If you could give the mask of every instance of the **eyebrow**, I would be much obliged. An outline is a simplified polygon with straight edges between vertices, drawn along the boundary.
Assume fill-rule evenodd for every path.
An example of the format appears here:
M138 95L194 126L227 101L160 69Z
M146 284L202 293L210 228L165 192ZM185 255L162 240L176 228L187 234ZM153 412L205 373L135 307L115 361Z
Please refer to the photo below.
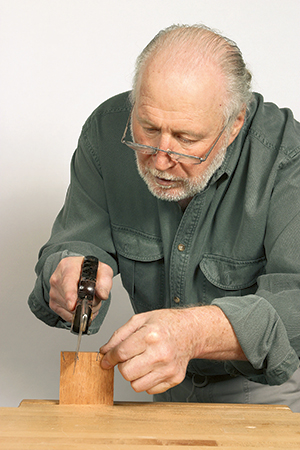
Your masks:
M172 134L175 135L184 135L192 137L198 140L201 140L205 138L205 137L202 132L201 134L190 130L179 129L177 130L172 130ZM145 118L139 117L141 116L136 115L138 121L142 126L142 124L146 124L154 128L155 129L160 129L149 120Z

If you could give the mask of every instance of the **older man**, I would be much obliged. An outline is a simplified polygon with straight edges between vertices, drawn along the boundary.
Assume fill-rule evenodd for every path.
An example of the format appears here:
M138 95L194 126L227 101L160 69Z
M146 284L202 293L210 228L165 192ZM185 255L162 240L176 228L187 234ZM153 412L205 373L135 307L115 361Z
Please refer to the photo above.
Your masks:
M238 47L231 41L203 26L173 26L159 33L138 58L133 90L108 100L93 113L84 126L72 163L72 177L65 204L55 222L50 240L42 249L37 267L38 278L28 303L36 316L51 326L70 328L77 296L77 287L83 255L92 254L99 259L96 289L97 301L91 332L97 331L107 311L113 275L120 273L136 314L101 348L103 369L116 365L135 390L155 394L155 400L172 401L283 403L300 412L300 374L299 370L300 336L300 127L288 109L281 110L250 90L251 78Z

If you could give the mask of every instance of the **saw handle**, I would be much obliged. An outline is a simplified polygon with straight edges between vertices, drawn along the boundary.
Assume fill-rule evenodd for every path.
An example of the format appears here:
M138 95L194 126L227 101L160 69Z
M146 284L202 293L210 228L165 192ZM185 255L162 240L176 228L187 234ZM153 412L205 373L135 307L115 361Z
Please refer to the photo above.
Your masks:
M93 302L95 295L95 291L96 281L98 266L98 259L93 256L86 256L83 261L81 271L80 279L78 285L78 298L77 303L75 308L75 312L72 325L71 332L76 333L82 332L82 334L88 334L88 329L92 320L92 310Z

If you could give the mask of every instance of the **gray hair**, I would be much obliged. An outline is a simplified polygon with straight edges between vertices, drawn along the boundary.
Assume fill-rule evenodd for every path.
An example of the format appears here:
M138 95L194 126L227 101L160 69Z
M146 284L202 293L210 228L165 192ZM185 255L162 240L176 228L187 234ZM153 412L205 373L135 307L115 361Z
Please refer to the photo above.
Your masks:
M224 107L224 120L234 121L236 117L243 108L248 107L252 97L251 82L252 76L245 63L241 52L236 43L208 27L200 24L194 25L173 25L160 31L150 42L144 49L137 59L136 63L131 96L131 102L134 104L137 94L138 84L141 75L149 60L156 55L159 51L169 48L176 51L176 57L183 55L182 51L186 51L187 45L189 49L193 54L191 61L187 70L197 66L204 59L212 62L218 65L227 80L227 96L228 100Z

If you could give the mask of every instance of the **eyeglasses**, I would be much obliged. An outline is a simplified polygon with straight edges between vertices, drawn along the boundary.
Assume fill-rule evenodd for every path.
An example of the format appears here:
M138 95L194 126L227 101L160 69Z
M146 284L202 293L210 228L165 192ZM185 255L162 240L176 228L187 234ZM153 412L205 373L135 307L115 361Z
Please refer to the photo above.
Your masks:
M128 129L131 117L131 113L130 112L123 135L121 139L121 142L133 150L140 153L150 155L154 155L160 152L166 153L171 159L173 161L186 164L191 164L195 165L200 164L206 161L208 157L218 142L220 138L228 124L227 122L206 154L202 157L180 153L169 150L163 150L159 148L133 142L125 139Z

